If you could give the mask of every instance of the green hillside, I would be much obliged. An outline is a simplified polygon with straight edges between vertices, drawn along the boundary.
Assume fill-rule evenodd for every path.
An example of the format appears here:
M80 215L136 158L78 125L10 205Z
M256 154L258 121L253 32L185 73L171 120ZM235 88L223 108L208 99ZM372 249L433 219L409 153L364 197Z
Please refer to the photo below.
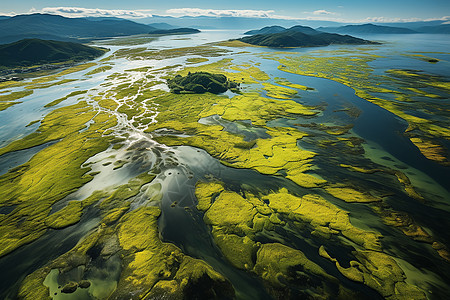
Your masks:
M276 26L276 25L274 26L268 26L261 29L251 30L244 33L246 35L265 34L269 34L282 32L283 31L287 29L281 26Z
M315 34L308 34L295 30L289 29L279 33L269 34L261 34L245 37L238 40L253 45L281 48L286 47L302 47L325 46L332 44L373 44L373 42L353 37L352 36L318 32Z
M73 61L91 60L105 53L107 50L103 48L92 47L77 43L46 40L34 39L25 39L20 41L4 45L0 45L0 66L7 67L15 67L36 65L40 64Z
M56 15L38 14L33 14L29 15L20 15L5 19L0 21L0 43L11 43L26 38L32 38L47 39L48 36L54 36L53 40L66 41L72 41L68 39L89 39L122 36L140 34L144 34L156 29L147 25L137 23L132 21L121 19L107 18L96 21L80 18L68 18Z
M190 33L199 32L195 29L189 28L158 28L124 19L114 18L68 18L56 15L40 14L33 14L29 15L19 15L4 19L0 19L0 44L12 43L20 40L33 38L71 42L84 41L84 42L97 39L144 34L155 31L162 35L167 34Z

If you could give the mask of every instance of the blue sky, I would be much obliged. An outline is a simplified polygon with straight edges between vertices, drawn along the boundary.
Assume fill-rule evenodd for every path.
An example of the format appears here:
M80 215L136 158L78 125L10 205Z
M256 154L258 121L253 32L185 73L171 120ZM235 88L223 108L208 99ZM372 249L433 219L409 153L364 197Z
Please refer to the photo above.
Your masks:
M450 20L450 0L380 0L367 2L359 0L318 0L312 1L290 0L232 0L222 1L200 0L170 0L166 1L156 0L70 0L21 0L19 1L4 1L0 6L0 14L17 14L33 12L41 12L54 13L76 17L86 15L113 15L131 18L152 15L150 14L179 16L184 15L232 15L258 17L268 17L332 20L350 22L383 21L418 20L437 19L445 19Z

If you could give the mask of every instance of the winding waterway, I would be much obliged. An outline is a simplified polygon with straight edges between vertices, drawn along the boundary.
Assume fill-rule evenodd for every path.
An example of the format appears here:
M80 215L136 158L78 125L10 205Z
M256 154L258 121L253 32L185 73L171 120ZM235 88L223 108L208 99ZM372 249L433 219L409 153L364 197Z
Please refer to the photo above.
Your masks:
M239 299L271 299L259 277L232 267L214 243L210 228L202 222L203 213L196 210L195 183L202 178L217 178L224 182L230 190L239 191L244 182L247 190L274 191L282 187L300 195L307 194L307 190L280 176L263 175L253 170L226 167L202 149L187 146L169 147L154 141L151 134L146 133L123 113L108 110L114 113L118 123L113 129L116 136L125 139L126 147L117 150L110 148L86 161L97 175L93 180L52 207L52 214L62 209L68 201L85 199L95 190L106 189L125 183L143 172L155 173L156 179L143 187L138 195L130 199L132 209L146 205L149 195L160 195L162 214L158 223L162 240L176 244L186 254L205 261L231 281ZM350 135L362 139L364 152L359 158L362 164L370 162L406 173L413 184L427 194L427 203L412 202L410 198L400 192L396 193L396 201L388 201L394 209L406 212L447 245L449 241L450 183L449 169L424 157L419 150L403 133L409 124L392 113L357 96L352 88L328 79L286 73L278 69L279 62L258 57L259 53L274 51L262 48L245 48L248 54L240 54L235 63L252 60L273 79L277 77L286 79L292 83L312 87L313 91L298 91L297 103L309 105L326 104L326 108L315 117L291 119L281 118L269 122L267 126L284 126L295 127L297 123L325 123L331 125L353 125ZM186 64L186 57L168 59L129 61L125 59L110 59L111 70L90 76L84 75L97 67L64 76L59 79L77 79L73 82L37 90L33 94L22 99L20 103L0 112L0 148L37 130L39 122L27 127L32 122L41 119L53 110L85 100L97 111L103 111L94 98L111 87L101 85L111 81L107 76L123 73L131 69L146 66L157 68L179 64L178 70ZM362 228L373 228L384 234L383 245L389 253L395 255L412 284L421 284L420 269L426 267L421 288L428 289L427 296L432 299L442 299L448 292L450 279L448 262L441 264L430 246L417 243L384 224L369 210L362 205L351 204L327 198L333 204L349 212L352 223ZM0 274L0 299L14 299L23 278L75 246L81 238L96 228L99 218L96 209L92 207L84 213L82 219L76 224L61 230L48 230L42 237L0 258L0 268L7 271ZM391 55L391 63L387 66L383 60L370 63L377 73L389 68L416 68L450 78L450 42L437 36L421 35L379 36L387 44L380 51L397 53ZM281 230L271 236L257 236L260 242L280 242L301 249L312 260L341 281L344 286L361 292L371 299L381 298L376 292L341 275L330 261L322 261L315 251L319 245L312 237ZM166 49L195 46L238 37L241 31L206 31L179 39L175 36L162 37L147 44L132 47L147 47L153 49ZM0 156L0 175L26 162L34 155L53 143L49 143ZM227 131L241 134L251 139L265 136L264 130L253 128L245 122L230 122L217 117L199 121L210 124L221 124ZM316 163L318 175L337 172L328 162L327 149L318 147L313 135L298 142L301 148L319 153ZM420 61L414 66L406 66L401 54L410 51L434 51L441 61L435 65ZM45 108L46 104L71 92L88 90L85 96L72 97L53 107ZM361 112L358 116L349 117L343 112L336 112L343 108L353 107ZM232 49L232 53L210 58L209 63L233 56L244 49ZM306 55L318 48L289 49ZM147 75L138 73L125 79L136 82ZM127 162L122 167L115 169L112 157ZM347 249L336 248L334 252L345 258ZM146 110L157 115L158 109L149 105ZM122 47L112 46L109 55ZM327 50L339 49L346 46L330 46ZM0 212L5 215L11 212L5 207ZM122 80L112 81L112 86L118 86ZM329 153L330 157L339 159L339 154ZM448 107L448 98L442 100ZM375 186L384 184L367 182ZM69 299L59 295L56 299Z

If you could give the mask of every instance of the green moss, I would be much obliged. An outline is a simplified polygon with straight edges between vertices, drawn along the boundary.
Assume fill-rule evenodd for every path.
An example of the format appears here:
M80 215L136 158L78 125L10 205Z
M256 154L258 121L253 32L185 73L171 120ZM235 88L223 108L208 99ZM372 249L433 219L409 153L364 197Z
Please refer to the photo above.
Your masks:
M123 167L123 166L129 162L126 161L119 160L114 162L114 166L113 170L119 169Z
M307 135L293 128L267 128L267 133L272 138L245 142L242 137L223 131L221 126L213 125L205 125L198 123L199 119L215 115L219 115L224 119L231 121L244 120L251 120L253 126L264 126L268 121L283 117L293 117L299 115L313 116L319 112L290 100L284 101L273 100L263 97L256 93L247 93L232 98L210 95L181 95L168 94L152 99L158 105L160 113L156 117L157 123L150 125L146 131L151 132L163 128L190 135L191 136L183 138L167 135L154 137L157 141L171 146L178 145L189 145L202 148L225 164L237 168L252 168L264 174L273 174L286 169L287 177L300 185L310 187L318 187L326 181L309 174L304 174L309 168L310 159L314 157L315 153L299 149L296 141ZM218 69L220 64L213 63L204 67L208 69ZM240 72L233 75L238 76ZM179 117L173 119L174 115Z
M243 41L237 40L230 40L226 41L223 41L215 43L219 46L232 47L260 47L262 46L257 46L242 42Z
M321 56L305 55L296 56L285 53L261 54L264 58L277 60L281 63L279 70L303 75L321 77L337 81L354 89L356 95L389 111L403 119L409 123L408 136L412 138L433 140L432 144L416 142L419 148L427 158L434 160L445 165L448 165L448 158L444 153L442 146L444 142L438 142L439 139L448 139L450 135L447 124L442 120L434 120L417 117L408 111L412 110L416 111L421 108L429 112L438 112L442 110L439 103L435 101L427 101L422 99L433 99L445 97L450 89L449 83L441 77L414 70L387 70L385 75L377 75L369 63L381 57L376 55L368 54L366 50L356 49L344 51L320 51Z
M89 76L104 72L112 69L112 66L108 65L104 65L104 66L99 67L85 74L87 76Z
M32 84L25 87L27 89L44 89L55 86L61 85L72 82L77 81L77 79L64 79L57 81L48 83L36 84Z
M277 193L268 194L263 198L269 201L269 206L276 211L289 215L291 219L309 223L314 228L319 227L319 230L323 231L323 227L328 227L330 233L338 234L340 233L344 236L367 249L380 250L380 245L379 240L380 236L378 233L362 230L352 225L349 218L348 213L338 208L319 196L310 194L306 195L301 198L291 195L286 189L282 189Z
M114 53L114 58L124 58L137 60L142 59L156 59L158 60L174 58L178 57L195 55L205 57L213 57L222 55L231 51L211 46L198 46L196 47L188 47L168 49L161 50L155 51L151 51L145 48L120 49Z
M213 63L196 66L187 67L182 70L178 72L178 74L184 76L189 73L200 72L219 73L225 75L229 80L241 83L249 84L252 83L258 83L261 81L265 81L271 79L266 73L259 69L256 65L242 64L235 64L231 58L226 58Z
M320 255L334 262L338 270L345 276L353 281L361 282L379 292L383 297L391 299L403 299L413 296L413 299L428 299L421 290L414 286L410 285L405 282L406 277L404 273L393 258L386 254L381 252L371 251L354 251L357 261L351 261L348 268L342 267L340 263L329 255L322 246L320 250Z
M6 110L8 108L14 105L20 103L18 102L0 102L0 111Z
M278 99L291 99L298 93L295 90L283 87L269 83L263 83L264 89L267 93L267 96L270 97Z
M186 60L188 64L196 64L206 62L208 61L208 59L203 57L191 57L193 58L189 58Z
M101 130L115 125L115 121L109 119L108 115L101 113L95 117L95 113L91 112L84 102L57 110L45 116L38 131L1 149L0 154L44 144L49 141L59 140L58 142L42 150L31 158L28 162L0 177L0 182L2 186L1 195L1 204L17 205L18 209L0 221L0 231L3 237L0 241L1 246L0 256L7 254L22 245L33 241L41 236L49 226L66 226L76 221L78 217L71 219L66 219L58 214L45 222L53 204L67 196L92 179L93 177L85 174L91 169L81 167L86 160L97 153L106 150L109 145L109 138L101 137ZM82 133L78 132L85 127L85 123L94 117L94 125ZM70 211L75 207L70 206Z
M144 173L132 179L126 184L119 186L110 196L103 200L100 206L102 209L106 210L119 207L122 208L123 201L135 196L139 193L143 185L151 182L155 177L155 175L151 175L147 173Z
M125 215L118 226L118 234L120 245L127 253L125 259L127 265L121 276L118 286L113 296L123 297L127 292L140 289L139 297L161 293L161 286L168 286L163 283L156 286L156 290L152 290L157 282L175 280L169 285L171 292L183 294L185 298L191 286L197 284L202 278L206 278L207 283L202 290L194 291L200 295L207 295L210 289L214 290L218 296L227 293L234 293L230 285L223 276L216 272L212 268L202 261L190 258L182 254L180 250L172 244L160 242L157 226L157 219L160 214L159 208L153 207L147 207L136 210ZM222 291L218 290L218 286L224 289Z
M66 207L55 213L49 216L46 220L46 225L51 228L56 229L63 228L72 225L76 223L81 219L82 211L82 203L79 201L71 201Z
M32 94L33 94L33 91L29 90L22 90L24 91L12 92L6 95L0 95L0 102L4 102L13 101L23 98Z
M42 283L50 271L50 268L43 268L34 272L26 277L22 283L19 291L18 296L17 294L18 299L25 299L23 300L32 299L38 299L49 300L53 298L49 294L49 288Z
M449 166L450 166L450 162L447 153L446 149L441 145L430 140L427 140L423 138L413 137L415 138L410 138L411 142L417 147L424 156L428 159L436 161L444 165Z
M87 90L83 90L85 91L76 91L72 92L66 96L55 100L45 105L44 107L51 107L56 105L68 99L68 98L80 95L87 93Z
M32 94L33 94L33 91L29 90L23 90L25 91L12 92L6 95L0 95L0 111L5 110L10 107L21 102L14 101L23 98Z
M283 80L279 78L275 78L275 82L278 84L292 88L293 88L306 91L311 90L316 90L313 88L298 84L294 84L286 80Z
M196 196L206 211L204 217L205 223L212 225L212 233L215 242L224 255L235 267L246 270L251 270L253 265L253 271L268 282L271 293L275 295L281 294L285 296L289 294L290 282L295 282L297 277L291 270L298 269L312 277L312 282L335 284L337 281L316 264L307 259L301 251L279 244L259 244L254 240L258 233L266 230L275 231L276 226L285 226L287 220L293 224L309 224L301 230L310 230L312 235L327 239L340 240L344 237L366 250L356 252L354 261L350 263L350 268L344 268L335 260L328 255L323 247L319 249L320 255L335 262L337 267L342 274L350 279L361 282L383 293L380 287L375 287L374 283L379 277L386 282L403 282L404 277L397 277L404 273L389 255L381 252L380 234L360 229L351 224L348 213L340 209L319 196L310 194L300 197L290 194L285 188L279 191L257 196L250 193L245 193L245 198L237 193L224 189L223 184L217 182L203 183L196 184ZM315 291L322 296L326 293L327 288L318 284ZM371 267L379 264L385 269L376 271ZM392 269L397 275L393 277L384 271ZM361 271L360 265L366 266L367 271ZM409 286L410 291L416 291L415 287Z
M40 122L40 120L33 120L35 121L31 121L30 123L25 126L26 127L30 127L35 124Z
M115 100L111 99L95 99L98 100L98 104L102 107L113 111L116 110L119 105Z
M251 222L256 212L253 206L239 195L233 192L224 191L216 198L214 202L204 215L204 220L206 224L217 226L233 226L240 228L244 231L251 226Z
M337 136L338 135L348 134L349 130L353 128L352 124L341 126L331 126L323 124L319 124L312 122L311 123L301 124L294 124L297 126L305 127L323 131L327 133L328 134Z
M257 260L255 266L255 272L265 280L270 281L273 286L284 286L285 284L282 279L289 281L290 269L300 266L303 271L317 275L326 280L335 280L335 278L329 275L318 265L312 262L300 251L278 243L271 244L266 244L262 245L257 254Z
M287 298L302 295L306 298L306 295L325 299L334 297L327 292L337 284L337 280L333 277L329 275L318 265L310 260L300 251L278 243L263 244L258 251L254 272L270 285L269 291L277 297ZM308 288L302 288L302 283L305 279L305 274L308 274ZM292 292L289 288L293 288Z
M221 229L215 229L218 227L215 227L212 232L214 239L214 241L234 267L245 270L252 270L254 266L253 258L255 257L256 252L258 249L258 244L253 241L247 236L242 237L234 234L228 234L224 233Z
M382 172L396 177L396 178L403 187L404 191L412 198L418 200L422 202L425 200L416 190L407 176L402 172L397 170L385 168L386 169L367 169L355 166L348 165L344 164L340 164L341 167L347 168L353 171L368 174L370 174L378 172Z
M221 193L224 189L223 184L219 182L206 183L204 182L198 182L196 185L195 194L198 200L197 209L201 211L205 211L208 210L212 203L212 200Z
M325 188L325 190L334 197L349 202L367 203L381 201L381 199L373 196L368 193L366 193L353 189L354 188L335 186L329 186Z

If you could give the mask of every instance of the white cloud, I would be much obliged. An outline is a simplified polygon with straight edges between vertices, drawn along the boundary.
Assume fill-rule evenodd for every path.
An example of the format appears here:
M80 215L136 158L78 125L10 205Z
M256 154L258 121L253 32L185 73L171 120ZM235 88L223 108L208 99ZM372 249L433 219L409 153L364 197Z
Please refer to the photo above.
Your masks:
M312 12L313 15L335 15L336 13L328 11L321 9L323 10L317 10Z
M150 12L153 10L118 10L100 9L96 8L96 9L76 7L46 7L40 10L31 9L29 13L44 13L61 15L67 17L109 17L132 18L138 18L151 17L152 15Z
M168 14L174 16L192 16L194 17L199 16L222 17L240 17L261 18L271 18L275 16L270 15L275 11L271 10L220 10L212 9L190 8L178 8L176 9L170 9L165 12Z
M5 12L0 12L0 16L9 16L11 17L19 14L16 13L14 12L5 13L7 12L3 13Z
M444 17L436 18L430 18L426 19L420 18L396 18L376 17L369 17L364 19L351 21L353 22L358 23L367 23L371 22L378 23L398 23L411 22L432 21L446 21L446 22L450 21L450 16L442 16Z
M221 10L211 9L189 8L168 9L165 14L177 17L186 16L202 16L225 17L238 17L265 18L295 20L310 20L331 21L347 23L366 23L375 22L379 23L396 22L434 21L442 21L446 24L450 24L450 16L446 16L426 19L422 18L397 18L375 17L369 17L362 19L356 19L342 18L341 14L320 9L312 12L302 12L307 16L297 17L278 15L272 10ZM152 10L117 10L84 8L80 7L46 7L39 10L33 8L27 13L44 13L60 15L67 17L118 17L128 19L138 19L152 16ZM0 15L7 16L13 16L24 13L17 13L13 12L5 13L0 13Z

